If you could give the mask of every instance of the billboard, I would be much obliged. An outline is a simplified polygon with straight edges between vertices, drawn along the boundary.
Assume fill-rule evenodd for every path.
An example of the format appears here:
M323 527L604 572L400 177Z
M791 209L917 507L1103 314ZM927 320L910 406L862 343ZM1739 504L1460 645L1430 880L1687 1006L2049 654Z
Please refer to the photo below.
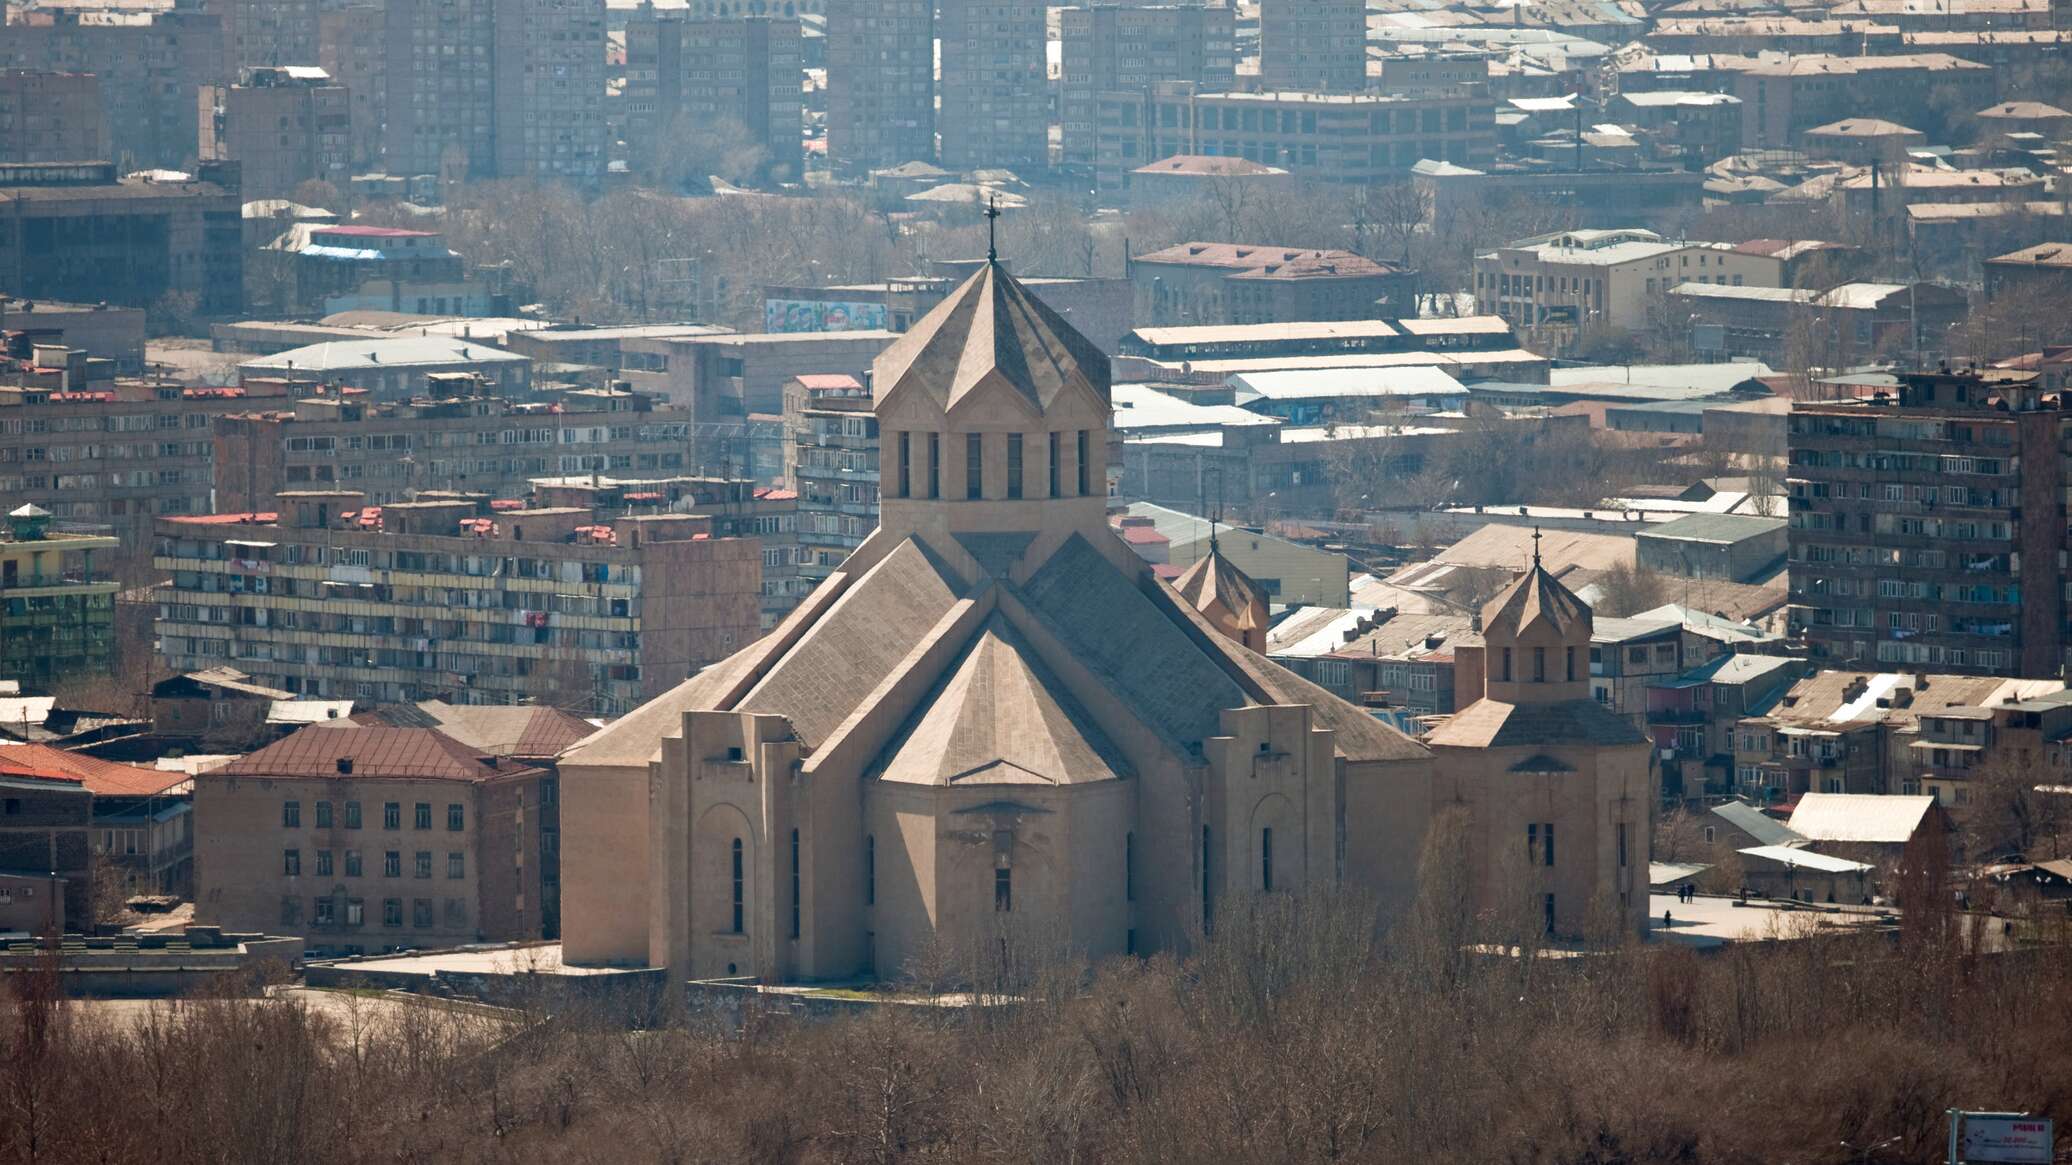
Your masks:
M883 303L819 300L766 299L764 330L769 333L832 332L885 329L889 313Z
M1952 1114L1953 1122L1961 1121L1961 1135L1952 1137L1958 1151L1954 1159L1970 1163L2002 1163L2006 1165L2050 1165L2054 1158L2054 1130L2052 1120L2023 1114L1967 1112Z

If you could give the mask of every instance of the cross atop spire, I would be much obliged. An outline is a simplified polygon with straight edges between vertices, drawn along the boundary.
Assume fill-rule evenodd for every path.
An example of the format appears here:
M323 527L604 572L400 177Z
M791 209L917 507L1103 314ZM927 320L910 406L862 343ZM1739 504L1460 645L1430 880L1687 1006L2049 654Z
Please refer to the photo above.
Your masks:
M997 262L997 221L1002 214L997 205L997 195L989 195L984 215L987 219L988 239L988 248L987 259L989 264Z
M1532 563L1533 567L1536 571L1541 566L1540 543L1542 536L1539 526L1535 525L1532 536L1533 544L1533 558Z

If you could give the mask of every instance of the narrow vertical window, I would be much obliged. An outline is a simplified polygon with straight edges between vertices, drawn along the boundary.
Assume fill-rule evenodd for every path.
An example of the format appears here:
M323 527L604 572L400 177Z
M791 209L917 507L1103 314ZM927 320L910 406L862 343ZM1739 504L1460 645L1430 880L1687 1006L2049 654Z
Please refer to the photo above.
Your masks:
M1012 911L1012 874L1011 867L1004 865L996 866L994 881L994 900L996 912L1004 913Z
M1544 837L1544 845L1543 854L1545 866L1552 867L1555 863L1555 828L1553 823L1545 823L1543 827Z
M1061 496L1061 435L1055 432L1048 434L1049 458L1049 485L1048 496L1055 498Z
M865 877L866 905L875 905L875 842L874 835L867 835L865 849Z
M1528 864L1538 863L1539 858L1539 827L1537 823L1529 823L1527 832L1528 848Z
M1546 682L1546 651L1545 647L1535 646L1533 650L1533 680L1537 683Z
M1213 920L1213 903L1211 865L1212 832L1210 826L1202 826L1202 834L1200 864L1201 868L1202 921L1204 933L1211 932Z
M1504 646L1501 650L1501 665L1499 679L1506 682L1512 680L1512 649Z
M940 476L941 460L940 437L939 433L931 432L928 436L928 462L927 497L933 499L940 498Z
M1090 439L1088 430L1080 430L1077 434L1077 496L1085 497L1091 493L1090 484Z
M731 933L738 934L744 933L745 915L744 891L745 887L744 850L742 838L734 838L731 845Z
M1007 496L1011 499L1018 499L1024 497L1023 480L1023 435L1019 433L1010 433L1007 440Z
M791 891L791 917L790 934L793 939L799 938L801 931L801 907L802 897L801 874L800 837L798 829L792 829L790 835Z
M1272 841L1272 828L1262 828L1260 850L1262 891L1270 893L1274 890Z
M1566 680L1572 682L1576 680L1576 649L1571 645L1565 649Z
M1125 891L1126 901L1134 901L1134 835L1132 831L1125 834Z
M1616 824L1616 842L1618 867L1625 868L1628 864L1628 843L1627 826L1624 822Z
M911 431L902 431L898 434L897 451L897 465L896 496L903 498L909 497L911 492Z
M966 499L971 500L981 499L983 495L983 443L982 434L972 433L967 435L965 477Z
M1556 901L1554 893L1546 893L1543 899L1544 929L1547 934L1553 934L1555 930L1556 906Z

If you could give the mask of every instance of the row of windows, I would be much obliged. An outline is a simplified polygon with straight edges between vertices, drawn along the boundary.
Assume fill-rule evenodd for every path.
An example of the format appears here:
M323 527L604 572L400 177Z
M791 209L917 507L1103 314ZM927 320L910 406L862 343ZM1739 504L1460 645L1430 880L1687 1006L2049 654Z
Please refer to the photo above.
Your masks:
M314 877L336 877L332 849L315 850ZM416 851L414 855L414 877L427 880L433 876L434 856L433 851ZM461 851L449 851L447 855L447 879L460 880L466 877L465 853ZM299 848L288 848L283 851L283 873L291 878L302 874L302 854ZM345 850L343 854L343 877L363 877L362 855L356 850ZM385 851L381 877L402 878L402 851Z
M315 927L336 927L357 928L364 925L364 899L356 897L327 897L311 899L310 920ZM466 899L448 897L444 902L444 924L447 929L465 929L468 924L468 909ZM427 930L435 925L432 898L411 899L410 927ZM292 930L301 927L304 918L303 899L285 895L281 901L281 921L283 928ZM403 898L382 899L382 926L392 928L404 926Z
M282 823L284 828L301 828L302 804L299 799L283 800ZM327 800L314 801L314 828L332 828L334 824L333 802ZM446 830L461 833L465 828L465 809L463 803L449 803L446 808ZM343 828L357 829L362 827L362 807L359 801L345 801L342 806ZM429 803L414 803L413 827L418 830L433 829L433 805ZM383 806L383 828L393 830L401 828L401 803L387 801ZM349 772L349 768L342 768L340 772ZM350 760L340 762L349 766Z
M1006 434L1006 499L1020 499L1028 495L1023 433ZM985 435L978 433L966 434L964 476L966 500L981 500L984 496L984 465ZM914 496L913 466L915 452L911 432L899 432L897 436L896 496L903 498ZM941 498L942 435L930 432L926 441L926 475L921 496L930 499ZM1076 432L1076 496L1089 496L1091 473L1090 455L1091 437L1088 429ZM1040 496L1062 498L1062 433L1048 433L1048 493Z

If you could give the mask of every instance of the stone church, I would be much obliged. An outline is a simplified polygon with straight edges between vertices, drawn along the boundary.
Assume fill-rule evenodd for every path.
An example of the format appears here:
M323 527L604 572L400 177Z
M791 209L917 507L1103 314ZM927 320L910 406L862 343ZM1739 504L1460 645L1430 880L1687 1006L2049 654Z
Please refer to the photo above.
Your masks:
M1356 885L1396 908L1408 901L1436 798L1472 805L1492 821L1474 844L1524 852L1523 821L1556 823L1577 889L1561 882L1558 927L1616 875L1644 913L1647 798L1620 768L1621 801L1594 789L1602 752L1623 747L1603 724L1571 708L1531 735L1534 761L1517 770L1508 725L1573 702L1561 651L1588 646L1588 610L1536 568L1493 604L1489 642L1511 666L1551 645L1560 681L1490 680L1487 702L1512 712L1459 714L1487 744L1419 742L1263 658L1266 605L1261 590L1217 554L1169 587L1108 528L1109 372L1104 355L996 265L986 265L876 360L873 389L881 452L881 527L773 632L584 741L561 759L564 956L570 963L666 966L674 977L754 975L771 982L896 974L934 941L965 942L1011 920L1093 957L1183 947L1223 912L1263 895ZM1618 824L1643 877L1585 856L1613 833L1603 813L1638 814ZM1558 594L1575 607L1556 628L1535 611ZM1646 747L1632 729L1628 752L1647 781Z

